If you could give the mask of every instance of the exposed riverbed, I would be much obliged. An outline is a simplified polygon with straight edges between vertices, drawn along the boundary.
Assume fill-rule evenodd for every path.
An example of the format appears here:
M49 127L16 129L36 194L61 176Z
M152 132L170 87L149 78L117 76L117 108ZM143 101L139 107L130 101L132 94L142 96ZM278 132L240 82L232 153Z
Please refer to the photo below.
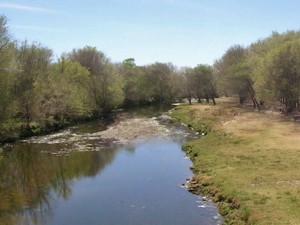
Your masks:
M12 151L6 153L0 164L0 224L34 224L57 225L72 224L139 225L169 225L215 225L220 223L220 217L212 203L190 193L182 186L192 174L189 168L191 164L180 148L187 139L193 139L196 135L180 124L165 115L150 118L131 114L123 114L117 118L116 122L103 129L100 123L94 122L67 129L58 133L29 139L10 147Z

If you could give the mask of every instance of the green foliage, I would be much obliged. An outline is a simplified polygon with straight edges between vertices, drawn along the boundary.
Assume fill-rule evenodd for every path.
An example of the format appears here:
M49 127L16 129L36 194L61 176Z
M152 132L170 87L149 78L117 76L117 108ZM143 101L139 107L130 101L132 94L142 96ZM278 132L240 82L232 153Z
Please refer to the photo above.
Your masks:
M67 55L67 58L74 62L78 62L82 66L86 68L90 73L89 85L90 95L94 102L94 111L96 114L108 111L116 107L120 106L123 100L122 88L123 84L119 75L117 74L113 64L109 62L109 61L102 52L99 51L94 47L87 46L82 49L73 50L71 53Z
M253 82L251 76L252 71L250 66L248 65L247 58L248 53L246 49L239 45L235 45L228 49L221 59L215 65L217 72L219 80L219 86L223 86L223 91L226 95L235 94L239 95L240 101L242 105L246 98L255 98L255 92L253 88Z
M135 106L142 102L143 100L147 98L144 94L141 94L145 88L143 88L143 84L142 82L144 77L141 68L136 66L135 61L133 58L128 58L130 59L125 59L121 65L120 64L119 72L120 74L123 78L124 86L123 84L124 102L124 106L126 107L131 106Z
M217 94L214 82L213 72L213 68L212 67L208 65L203 65L201 64L192 69L192 89L194 93L195 98L200 102L202 98L206 99L208 103L210 98L215 102L214 98L215 98Z
M23 41L16 49L15 64L13 68L14 80L14 88L13 92L17 106L18 113L22 115L23 119L24 117L28 123L38 115L39 111L37 101L37 97L39 96L35 91L35 87L40 80L44 80L47 76L49 66L51 62L52 52L49 48L43 47L39 44L34 43L30 44L26 41Z
M290 31L282 34L275 32L269 37L263 40L259 40L246 48L236 45L228 49L221 59L215 63L219 91L226 95L239 94L241 104L246 98L250 98L254 102L254 106L258 106L256 99L257 97L261 102L279 100L285 105L287 112L291 111L297 106L299 107L299 84L300 74L299 65L300 61L299 54L300 32Z
M287 108L295 108L299 100L300 92L300 39L294 41L289 41L285 43L281 46L276 49L273 54L271 58L271 62L268 68L270 73L268 73L269 77L270 86L275 90L273 94L276 98L280 98L285 99L285 104Z
M148 98L148 102L155 103L165 104L169 104L181 97L182 89L182 78L176 70L173 64L167 63L162 63L156 62L156 63L143 67L144 78L143 79L143 87L147 89L146 95Z
M38 84L36 88L37 93L40 93L40 106L42 110L44 119L46 119L50 116L58 118L63 119L64 117L69 118L87 117L91 113L93 105L90 99L88 88L89 76L89 72L83 67L78 63L67 60L62 57L57 63L51 65L49 72L49 76L45 80L39 80Z
M73 49L72 53L67 54L67 58L71 59L73 61L79 62L82 66L88 69L91 74L96 75L100 75L105 70L105 66L108 61L108 60L105 56L101 51L98 51L96 47L86 46L84 48L80 49Z
M0 121L3 120L8 117L11 112L12 108L12 106L11 102L13 97L11 92L12 84L13 79L10 70L13 62L14 50L14 45L11 40L9 35L7 25L7 21L6 17L2 16L0 16L0 107Z

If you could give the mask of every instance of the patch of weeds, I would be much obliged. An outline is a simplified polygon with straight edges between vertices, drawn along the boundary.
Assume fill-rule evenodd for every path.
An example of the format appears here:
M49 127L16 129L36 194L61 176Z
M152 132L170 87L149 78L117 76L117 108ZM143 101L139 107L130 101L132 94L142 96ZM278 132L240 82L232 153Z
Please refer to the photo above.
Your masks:
M294 196L293 195L290 199L292 203L299 203L299 199L296 197Z
M283 193L286 195L291 196L292 195L290 191L287 191Z
M265 205L270 198L271 200L271 198L267 196L263 196L254 201L255 204L258 205Z
M197 157L198 157L198 153L196 152L192 154L191 158L192 160Z
M219 208L219 212L223 217L227 215L231 212L231 209L228 204L224 203L225 202L221 202L218 204Z
M238 145L242 143L242 140L233 140L231 143L235 145Z
M251 214L249 209L247 207L243 207L242 210L242 217L245 222L248 222Z

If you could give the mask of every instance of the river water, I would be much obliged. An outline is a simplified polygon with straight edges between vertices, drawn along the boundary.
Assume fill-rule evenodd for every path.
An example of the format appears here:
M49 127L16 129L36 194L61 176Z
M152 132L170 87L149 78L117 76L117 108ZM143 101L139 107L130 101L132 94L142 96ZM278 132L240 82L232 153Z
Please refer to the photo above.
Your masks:
M98 121L70 128L55 134L34 138L6 147L9 150L0 161L0 224L7 225L101 225L219 225L221 220L214 205L208 201L202 201L201 197L189 193L185 188L181 187L192 174L189 168L192 164L185 156L181 149L185 141L195 136L188 129L164 116L148 118L139 116L138 120L122 119L127 121L128 128L121 121L116 125L112 124L110 129L104 129ZM122 126L127 133L124 137L113 137L114 132L110 131L111 138L106 132L116 126L120 130ZM144 137L139 130L134 139L130 136L137 127L134 122L149 132Z

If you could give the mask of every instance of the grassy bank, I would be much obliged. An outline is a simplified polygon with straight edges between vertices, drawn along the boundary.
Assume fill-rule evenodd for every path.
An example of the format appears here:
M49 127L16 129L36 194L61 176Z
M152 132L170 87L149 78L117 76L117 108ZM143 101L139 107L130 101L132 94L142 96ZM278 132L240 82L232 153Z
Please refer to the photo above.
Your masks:
M228 99L220 99L217 106L198 104L190 106L179 106L173 112L172 116L185 123L202 133L207 133L202 138L190 142L185 145L184 149L193 161L194 176L190 189L195 193L208 195L218 204L219 210L224 219L224 224L256 224L261 225L272 224L277 225L300 224L300 137L300 124L296 124L282 117L279 113L270 111L256 112L250 107L242 107L235 105Z

